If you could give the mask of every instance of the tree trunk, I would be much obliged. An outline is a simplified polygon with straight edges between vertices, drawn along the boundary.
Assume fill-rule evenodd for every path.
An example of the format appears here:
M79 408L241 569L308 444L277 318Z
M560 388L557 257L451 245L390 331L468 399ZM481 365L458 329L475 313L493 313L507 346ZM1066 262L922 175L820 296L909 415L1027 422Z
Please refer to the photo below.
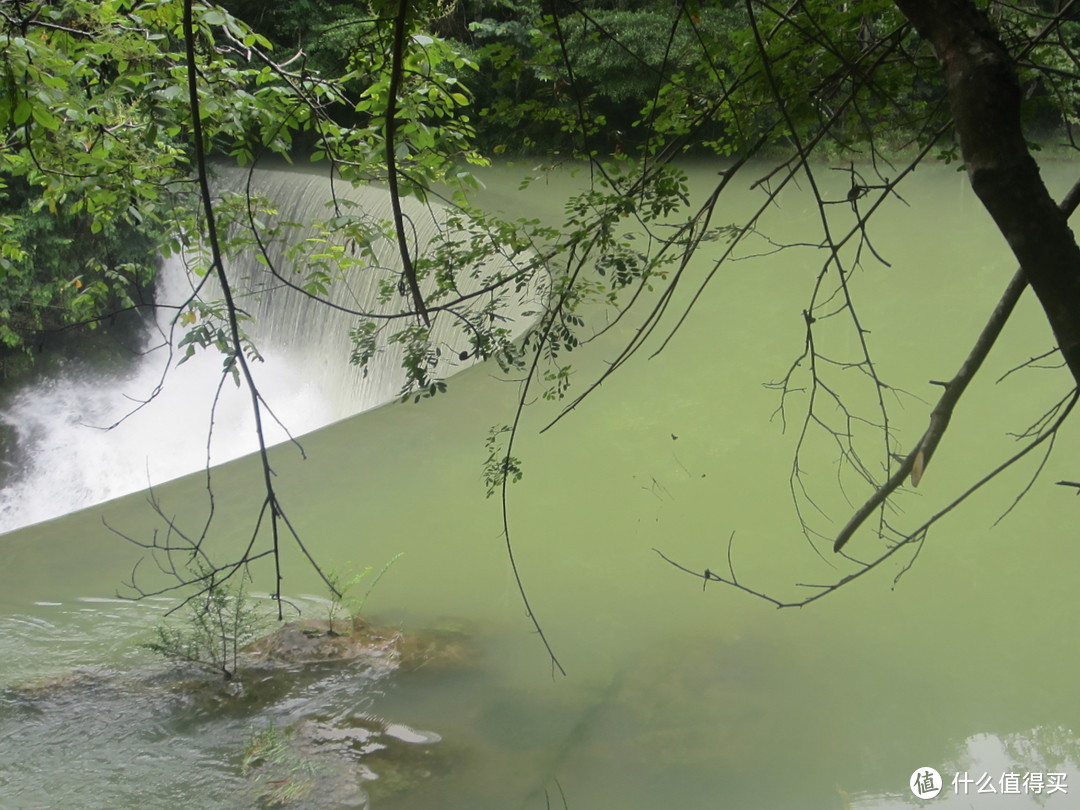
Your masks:
M953 118L971 185L1012 249L1042 305L1066 363L1076 381L1080 385L1080 250L1066 219L1047 191L1021 132L1021 92L1013 60L1000 41L992 21L969 0L896 0L896 5L935 51L945 76Z

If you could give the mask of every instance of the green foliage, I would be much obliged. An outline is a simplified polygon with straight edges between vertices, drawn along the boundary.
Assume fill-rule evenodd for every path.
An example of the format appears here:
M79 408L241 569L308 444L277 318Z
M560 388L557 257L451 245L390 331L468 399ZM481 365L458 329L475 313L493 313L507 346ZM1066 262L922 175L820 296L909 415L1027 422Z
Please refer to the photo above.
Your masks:
M284 806L309 796L316 784L318 772L310 757L305 757L298 752L285 732L272 725L253 731L250 739L244 750L241 765L241 774L254 780L253 791L264 806Z
M212 673L220 674L225 680L231 680L237 672L240 650L256 637L263 623L263 617L245 591L243 581L235 584L216 582L211 574L196 567L193 572L197 575L196 581L204 589L184 603L181 621L159 625L156 629L157 639L144 645L175 663L191 664Z
M738 55L732 34L746 26L741 5L709 7L693 11L651 2L634 9L612 9L592 2L575 6L577 13L549 16L538 3L507 4L485 10L489 15L469 22L470 41L465 45L479 64L484 78L477 97L484 112L484 140L500 151L508 146L567 150L586 146L608 152L621 152L634 141L630 132L645 105L668 85L678 86L686 98L716 91L722 83L727 64ZM694 106L685 111L693 116Z
M195 258L195 272L210 273L209 257L199 244L205 224L190 193L192 116L180 3L158 0L150 2L64 0L25 8L26 17L0 16L6 59L0 70L0 132L6 140L0 155L0 182L26 189L27 206L18 203L1 211L0 268L13 283L1 305L0 342L17 344L46 320L40 314L57 310L53 323L92 318L131 301L133 284L145 284L150 273L144 247L152 241ZM367 182L384 176L385 120L392 44L383 27L366 21L346 75L330 79L308 72L301 64L295 72L273 61L270 42L218 6L196 3L194 45L198 68L198 109L207 149L246 165L267 154L291 155L298 134L318 146L311 158L331 157L348 178ZM470 66L442 41L416 29L409 37L395 139L404 193L424 196L429 185L451 176L467 182L456 161L484 162L472 148L468 90L447 70L466 71ZM92 251L71 267L58 247L75 244L85 233L107 246L140 243L127 236L145 232L140 260L97 260ZM313 294L324 294L341 273L341 249L311 243L311 270L301 286ZM247 218L246 201L223 200L215 214L228 253L252 247L252 236L228 225ZM228 343L220 308L208 302L198 314L201 328L188 336L185 348ZM361 124L338 125L325 111L346 108ZM362 243L360 216L350 225L335 225L337 234L353 227L353 244ZM401 336L399 342L414 344L413 336ZM46 229L54 239L36 240Z
M780 145L794 136L807 141L827 132L821 148L831 154L859 148L869 136L890 140L895 148L941 124L940 110L928 101L939 81L933 65L895 57L884 69L867 58L871 45L892 38L908 52L919 49L918 37L906 30L892 2L877 0L839 5L818 0L782 10L755 6L759 31L764 31L766 70L743 3L684 4L576 2L572 10L552 17L539 2L475 3L465 6L472 17L460 44L480 66L477 105L483 109L480 137L496 152L513 149L609 154L667 147L673 138L685 140L684 147L730 155L746 150L761 137ZM786 116L780 113L777 94L785 100Z
M223 372L231 376L235 385L239 387L241 382L237 351L228 324L228 317L225 307L219 302L206 303L194 298L180 317L180 323L189 327L176 344L178 349L183 349L178 365L186 362L193 357L198 349L214 348L221 356ZM241 332L241 349L250 361L261 361L262 357L254 343ZM240 313L237 320L245 321L248 317Z
M372 566L359 567L353 563L346 563L343 567L331 569L326 575L330 588L330 605L328 611L329 635L335 635L334 625L335 621L344 611L352 620L362 615L365 606L376 586L389 569L404 555L402 551L393 557L374 575L362 596L354 594L354 590L371 576L374 570Z
M890 4L877 0L835 8L819 1L791 11L785 25L772 11L761 11L770 71L763 71L741 4L671 7L653 3L581 5L574 14L551 16L537 2L477 2L452 11L436 3L413 3L400 62L393 128L385 118L398 57L389 20L398 6L390 1L363 7L326 0L302 0L267 9L237 0L229 6L262 26L257 32L218 5L195 4L199 115L210 150L246 165L266 154L292 155L302 143L313 161L329 161L342 178L356 183L386 180L385 144L391 128L400 192L426 201L439 184L467 189L474 181L463 165L486 163L477 141L501 139L493 151L546 139L591 154L614 153L596 186L569 202L559 230L491 216L454 200L459 207L413 267L429 310L460 321L469 349L453 347L460 357L494 358L513 367L530 347L542 344L549 397L562 398L573 373L559 356L580 344L581 305L595 299L617 305L620 293L662 278L675 253L644 234L651 223L677 218L688 202L685 178L669 167L642 173L625 157L641 146L646 157L676 145L736 154L764 132L776 143L794 137L809 141L825 131L841 146L848 136L843 125L889 127L896 119L886 103L911 76L899 69L856 87L846 66L858 60L865 39L897 24ZM9 140L0 171L31 189L37 212L54 212L58 240L70 240L78 227L117 241L136 228L193 259L198 274L216 271L199 240L205 225L189 196L191 121L180 3L62 0L0 24L11 41L6 95L0 95L0 126ZM133 299L132 289L148 279L147 263L124 258L58 274L62 258L43 259L53 242L31 238L40 228L17 213L0 212L5 218L0 255L16 279L0 311L12 313L0 328L0 342L18 343L20 334L43 320L23 313L62 310L61 319L91 318ZM342 207L286 252L294 286L311 296L329 299L338 286L385 263L374 246L387 243L391 228ZM403 398L433 397L446 387L435 371L448 348L432 345L428 324L412 318L360 319L352 332L352 362L364 366L384 350L399 352L404 370ZM220 199L214 212L227 254L258 249L270 241L287 241L301 223L278 222L267 204L234 195ZM239 355L259 357L249 342L234 347L230 315L219 302L194 300L182 316L190 329L181 340L185 358L202 347L222 350L224 369L239 381ZM503 312L527 288L550 296L553 318L522 346L511 345ZM276 62L271 41L325 47L325 61ZM404 275L380 277L383 303L401 301L402 316L413 306ZM837 32L826 49L795 24L800 16L826 18ZM544 256L592 256L589 277L558 272ZM466 276L492 293L466 310L459 305ZM452 42L425 29L425 17L469 41ZM831 104L854 92L860 108L834 114ZM785 116L777 112L776 91L791 99ZM473 87L487 110L477 119Z
M606 116L620 122L630 121L640 111L642 103L656 94L659 88L679 76L690 77L708 60L708 68L694 89L696 93L713 91L717 79L729 71L732 60L737 58L735 34L746 27L745 12L741 5L733 8L705 8L679 16L673 15L668 7L656 7L635 11L597 9L570 17L561 28L578 82L595 94ZM709 50L703 53L703 43L707 43Z
M488 163L472 146L475 132L471 123L469 90L454 73L473 69L474 65L454 51L444 40L416 31L409 39L403 61L403 75L396 108L395 153L400 166L419 169L423 183L412 180L412 170L403 171L403 193L423 197L430 182L466 178L458 170L459 160L484 166ZM351 71L341 79L345 83L361 82L363 86L353 110L367 118L367 127L350 129L346 143L358 138L366 140L369 146L377 145L385 137L388 94L390 88L392 45L382 25L368 22L350 62ZM326 135L323 142L331 146L336 142Z
M342 14L355 11L356 3L330 0L290 0L278 3L267 3L262 0L224 0L220 5L235 17L243 20L274 43L275 48L293 49L302 47L307 48L312 39L313 30L332 21L336 21Z
M0 180L0 229L4 234L0 248L0 342L5 349L29 352L28 344L36 333L78 323L94 329L104 314L146 303L148 289L156 270L159 235L151 225L141 228L125 222L112 222L96 227L87 213L73 213L71 205L62 205L48 211L34 191L16 180L17 188L4 188Z
M9 346L22 345L35 330L98 318L119 307L131 306L156 270L155 250L178 234L197 235L201 229L187 191L190 166L185 136L190 120L180 25L182 4L160 0L149 2L61 0L54 3L14 7L0 18L5 47L0 98L0 189L6 189L0 208L0 271L6 284L0 298L0 341ZM237 63L237 49L266 43L222 10L199 4L197 8L197 39L207 80L200 89L200 115L213 143L240 159L249 159L258 148L284 153L290 148L290 130L304 125L307 115L295 102L293 91L261 69Z
M507 483L515 483L521 480L523 475L520 459L508 454L505 449L505 443L510 434L511 428L506 425L492 427L486 440L487 457L483 467L483 477L486 488L486 494L489 498Z
M1018 66L1021 80L1025 86L1025 108L1037 131L1058 131L1064 124L1070 143L1075 143L1074 131L1080 123L1080 81L1074 56L1080 46L1080 21L1068 20L1057 27L1054 37L1045 39L1033 50L1028 64ZM1006 31L1020 37L1026 35L1028 22L1022 14L1003 9L1002 24ZM1039 65L1038 70L1030 65Z
M878 139L888 140L895 149L933 125L931 108L917 96L922 83L913 61L894 59L887 70L851 69L868 61L869 48L881 43L919 47L914 33L903 37L904 25L893 3L878 0L843 5L814 1L784 13L764 5L755 9L757 34L743 13L729 12L711 19L705 14L688 13L668 38L674 58L672 72L644 104L635 126L649 127L662 144L669 138L681 138L726 156L741 153L763 138L771 144L818 144L826 154L851 153ZM677 49L683 28L694 36L686 51Z

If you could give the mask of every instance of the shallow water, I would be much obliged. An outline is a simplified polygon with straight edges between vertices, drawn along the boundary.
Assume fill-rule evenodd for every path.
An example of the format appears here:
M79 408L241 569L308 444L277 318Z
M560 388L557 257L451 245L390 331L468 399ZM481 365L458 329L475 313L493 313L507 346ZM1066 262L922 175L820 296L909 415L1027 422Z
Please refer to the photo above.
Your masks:
M139 555L101 523L144 538L156 522L141 494L0 537L1 680L9 686L92 666L89 686L41 698L10 690L0 697L0 807L252 807L239 762L252 729L362 710L439 736L450 767L413 788L372 802L372 807L501 810L508 808L855 808L877 810L922 806L907 787L912 772L930 765L946 778L940 808L1067 807L1080 790L1077 607L1076 499L1053 481L1075 480L1076 430L1066 429L1037 486L1002 524L993 525L1034 470L1030 461L932 531L914 566L894 585L898 562L803 610L778 611L761 601L681 574L661 561L654 548L695 569L725 570L730 533L741 580L788 594L838 575L808 547L795 519L788 479L796 434L771 419L778 395L760 384L780 378L801 349L804 301L820 257L808 249L734 264L722 272L670 348L655 360L641 354L556 429L537 437L552 409L541 403L529 410L520 448L526 478L510 491L514 548L534 608L569 676L556 678L522 608L507 561L496 502L484 499L480 473L487 427L507 420L516 390L482 366L455 376L448 395L418 405L388 406L315 432L303 440L308 461L287 445L273 451L280 492L292 519L320 560L380 565L403 552L372 595L367 612L405 630L452 621L466 625L484 650L473 667L372 678L362 670L325 673L252 710L209 710L147 688L154 661L132 644L147 639L165 604L111 601ZM873 343L892 383L930 401L938 390L926 381L951 377L1014 267L958 174L921 169L874 244L894 265L858 277ZM960 411L917 493L904 497L901 522L913 526L1016 445L1005 433L1023 428L1070 387L1061 371L1000 374L1046 349L1050 335L1029 295ZM250 459L216 469L215 542L240 543L250 531L260 483ZM953 775L1003 775L1066 773L1066 794L957 794ZM816 444L807 460L826 529L846 518L832 450ZM194 475L155 490L165 513L196 524L205 512L205 481ZM312 615L319 615L321 587L296 553L290 554L284 587ZM490 177L490 200L543 208L557 205L558 180L522 199L508 178ZM928 406L908 397L894 415L905 447L920 435ZM812 213L803 198L786 196L773 227L799 234ZM589 346L579 363L583 382L628 334L620 330ZM345 807L329 783L302 806ZM1064 185L1069 166L1048 169ZM852 500L866 493L842 478Z

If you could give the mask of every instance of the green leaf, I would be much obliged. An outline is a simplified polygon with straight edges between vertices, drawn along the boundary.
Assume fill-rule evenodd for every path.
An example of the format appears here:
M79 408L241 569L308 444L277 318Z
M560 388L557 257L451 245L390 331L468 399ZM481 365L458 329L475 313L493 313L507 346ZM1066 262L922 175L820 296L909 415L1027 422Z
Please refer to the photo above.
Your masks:
M60 125L60 119L44 107L35 105L32 109L32 116L35 122L42 127L50 131L56 131Z
M13 120L15 125L20 126L24 124L31 117L32 105L25 99L20 99L13 113Z

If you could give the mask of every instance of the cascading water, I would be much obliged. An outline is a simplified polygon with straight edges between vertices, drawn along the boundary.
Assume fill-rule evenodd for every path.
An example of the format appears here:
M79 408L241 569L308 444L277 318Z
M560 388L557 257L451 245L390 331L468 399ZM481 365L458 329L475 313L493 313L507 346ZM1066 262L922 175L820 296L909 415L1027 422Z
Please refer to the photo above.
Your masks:
M222 358L212 349L202 350L183 363L162 344L176 310L190 296L194 283L182 261L166 260L154 295L159 306L156 328L149 330L141 356L123 375L72 366L16 394L0 416L16 436L17 456L7 484L0 492L0 532L8 531L114 498L253 451L257 447L249 393L227 379L221 386ZM330 296L342 309L333 309L271 277L256 251L233 262L229 274L236 280L239 305L255 319L244 327L265 360L252 366L262 396L285 429L265 419L267 439L276 443L395 399L404 383L400 346L383 347L365 369L348 364L353 345L348 333L360 320L344 309L389 313L401 310L400 301L379 301L384 281L401 276L395 246L387 242L373 245L378 265L334 283ZM274 206L273 222L308 223L329 218L327 203L335 196L374 222L390 218L388 193L374 188L333 188L325 177L280 171L258 171L254 176L254 190ZM433 323L432 345L446 348L430 368L433 378L444 378L474 362L460 321L446 317ZM445 227L445 209L405 200L414 248L419 252ZM267 255L282 276L302 281L304 269L291 266L281 239L267 242ZM519 334L528 324L519 310L505 312L508 324ZM248 175L228 171L221 184L241 189ZM314 238L316 230L299 226L288 234L289 241Z

